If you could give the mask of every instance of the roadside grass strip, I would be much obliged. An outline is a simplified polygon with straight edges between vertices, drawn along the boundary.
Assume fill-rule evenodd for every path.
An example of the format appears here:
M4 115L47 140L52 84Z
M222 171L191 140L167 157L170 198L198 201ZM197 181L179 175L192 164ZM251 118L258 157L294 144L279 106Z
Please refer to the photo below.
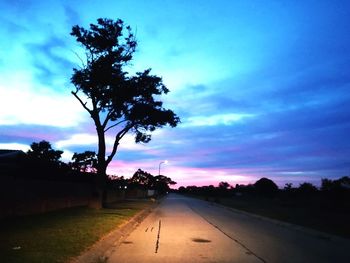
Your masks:
M97 210L81 207L62 210L43 214L4 219L0 220L0 256L1 262L13 263L48 262L67 262L71 258L76 256L91 246L97 241L140 211L150 205L150 201L128 201L117 203L110 208Z
M319 199L311 200L299 199L301 200L289 199L285 200L281 199L271 199L259 197L226 197L206 198L203 196L187 195L192 197L197 198L211 202L215 202L225 206L240 210L265 217L306 227L319 231L346 238L350 238L350 229L349 225L350 219L350 208L347 206L343 208L328 206L323 206Z

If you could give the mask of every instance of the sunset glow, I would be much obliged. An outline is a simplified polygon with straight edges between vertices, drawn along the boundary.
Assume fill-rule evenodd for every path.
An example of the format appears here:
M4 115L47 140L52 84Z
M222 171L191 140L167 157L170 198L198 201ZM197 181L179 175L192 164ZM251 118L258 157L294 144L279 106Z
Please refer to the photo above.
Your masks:
M55 149L64 150L63 161L69 161L74 152L97 149L97 139L92 121L70 92L74 88L70 81L73 67L79 67L81 50L70 34L73 25L87 26L101 16L113 19L121 18L135 30L139 44L132 66L126 70L131 73L152 67L152 73L161 76L171 92L162 98L165 107L173 110L182 120L175 129L165 128L154 132L151 142L147 144L135 144L132 135L127 135L122 141L118 152L108 171L114 175L129 177L139 168L156 175L160 161L169 160L168 164L162 166L162 172L177 182L177 186L217 184L223 180L231 184L253 183L261 177L271 178L282 187L287 181L296 184L306 181L319 185L321 178L336 178L349 175L350 167L350 106L350 81L348 69L350 68L349 5L340 1L224 1L136 1L131 5L129 1L1 1L0 58L0 148L26 150L31 143L46 140L50 141ZM107 149L113 145L113 133L107 133Z

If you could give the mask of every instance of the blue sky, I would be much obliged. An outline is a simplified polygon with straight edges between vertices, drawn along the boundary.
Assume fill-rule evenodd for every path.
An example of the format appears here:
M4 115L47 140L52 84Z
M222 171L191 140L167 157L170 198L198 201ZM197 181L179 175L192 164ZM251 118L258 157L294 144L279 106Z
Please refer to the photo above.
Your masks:
M166 107L173 109L181 118L182 122L176 129L166 128L155 132L152 141L147 145L134 144L131 136L126 137L110 168L110 173L129 177L139 168L157 175L159 162L166 159L170 162L162 167L162 172L178 182L178 186L214 184L224 180L230 183L252 183L261 177L269 177L282 186L287 182L298 184L305 181L319 184L321 178L336 178L350 174L350 106L350 35L350 5L344 1L177 1L7 1L1 0L0 8L0 149L27 149L32 141L49 140L56 149L64 150L64 159L68 160L74 152L96 149L96 138L91 119L69 92L75 88L69 83L73 68L81 63L75 54L82 51L70 33L72 26L78 24L86 27L100 17L124 20L136 33L139 45L130 72L151 68L153 73L161 76L171 92L163 98Z

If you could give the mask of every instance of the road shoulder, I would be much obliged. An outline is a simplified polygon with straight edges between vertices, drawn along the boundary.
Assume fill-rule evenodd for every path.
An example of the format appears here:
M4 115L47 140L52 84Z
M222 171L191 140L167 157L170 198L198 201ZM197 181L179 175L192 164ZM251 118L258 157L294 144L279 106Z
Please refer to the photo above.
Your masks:
M290 228L321 239L338 242L344 242L348 243L350 240L346 238L331 234L303 226L275 219L245 211L234 208L217 203L202 200L203 202L207 202L212 205L237 213L243 214L244 215L249 216L278 225L282 227Z
M69 263L87 263L106 262L109 254L110 254L112 249L124 238L130 234L159 204L163 200L159 200L155 202L150 206L144 209L139 212L130 219L119 226L116 229L109 233L77 257L73 258Z

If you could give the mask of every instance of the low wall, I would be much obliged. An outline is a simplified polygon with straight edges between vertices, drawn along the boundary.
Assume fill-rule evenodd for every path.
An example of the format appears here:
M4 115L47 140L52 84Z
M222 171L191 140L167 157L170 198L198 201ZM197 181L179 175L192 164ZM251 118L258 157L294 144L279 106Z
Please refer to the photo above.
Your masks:
M0 218L12 216L43 213L60 209L81 206L91 206L96 200L96 194L94 185L92 183L82 182L44 181L46 180L20 178L12 176L8 176L0 175ZM110 189L107 193L106 203L111 203L128 198L143 198L147 197L147 191L136 189L122 189L114 191Z
M19 178L8 176L0 176L0 217L30 214L42 213L59 209L80 206L87 206L92 196L93 187L90 183L70 182L48 181Z

